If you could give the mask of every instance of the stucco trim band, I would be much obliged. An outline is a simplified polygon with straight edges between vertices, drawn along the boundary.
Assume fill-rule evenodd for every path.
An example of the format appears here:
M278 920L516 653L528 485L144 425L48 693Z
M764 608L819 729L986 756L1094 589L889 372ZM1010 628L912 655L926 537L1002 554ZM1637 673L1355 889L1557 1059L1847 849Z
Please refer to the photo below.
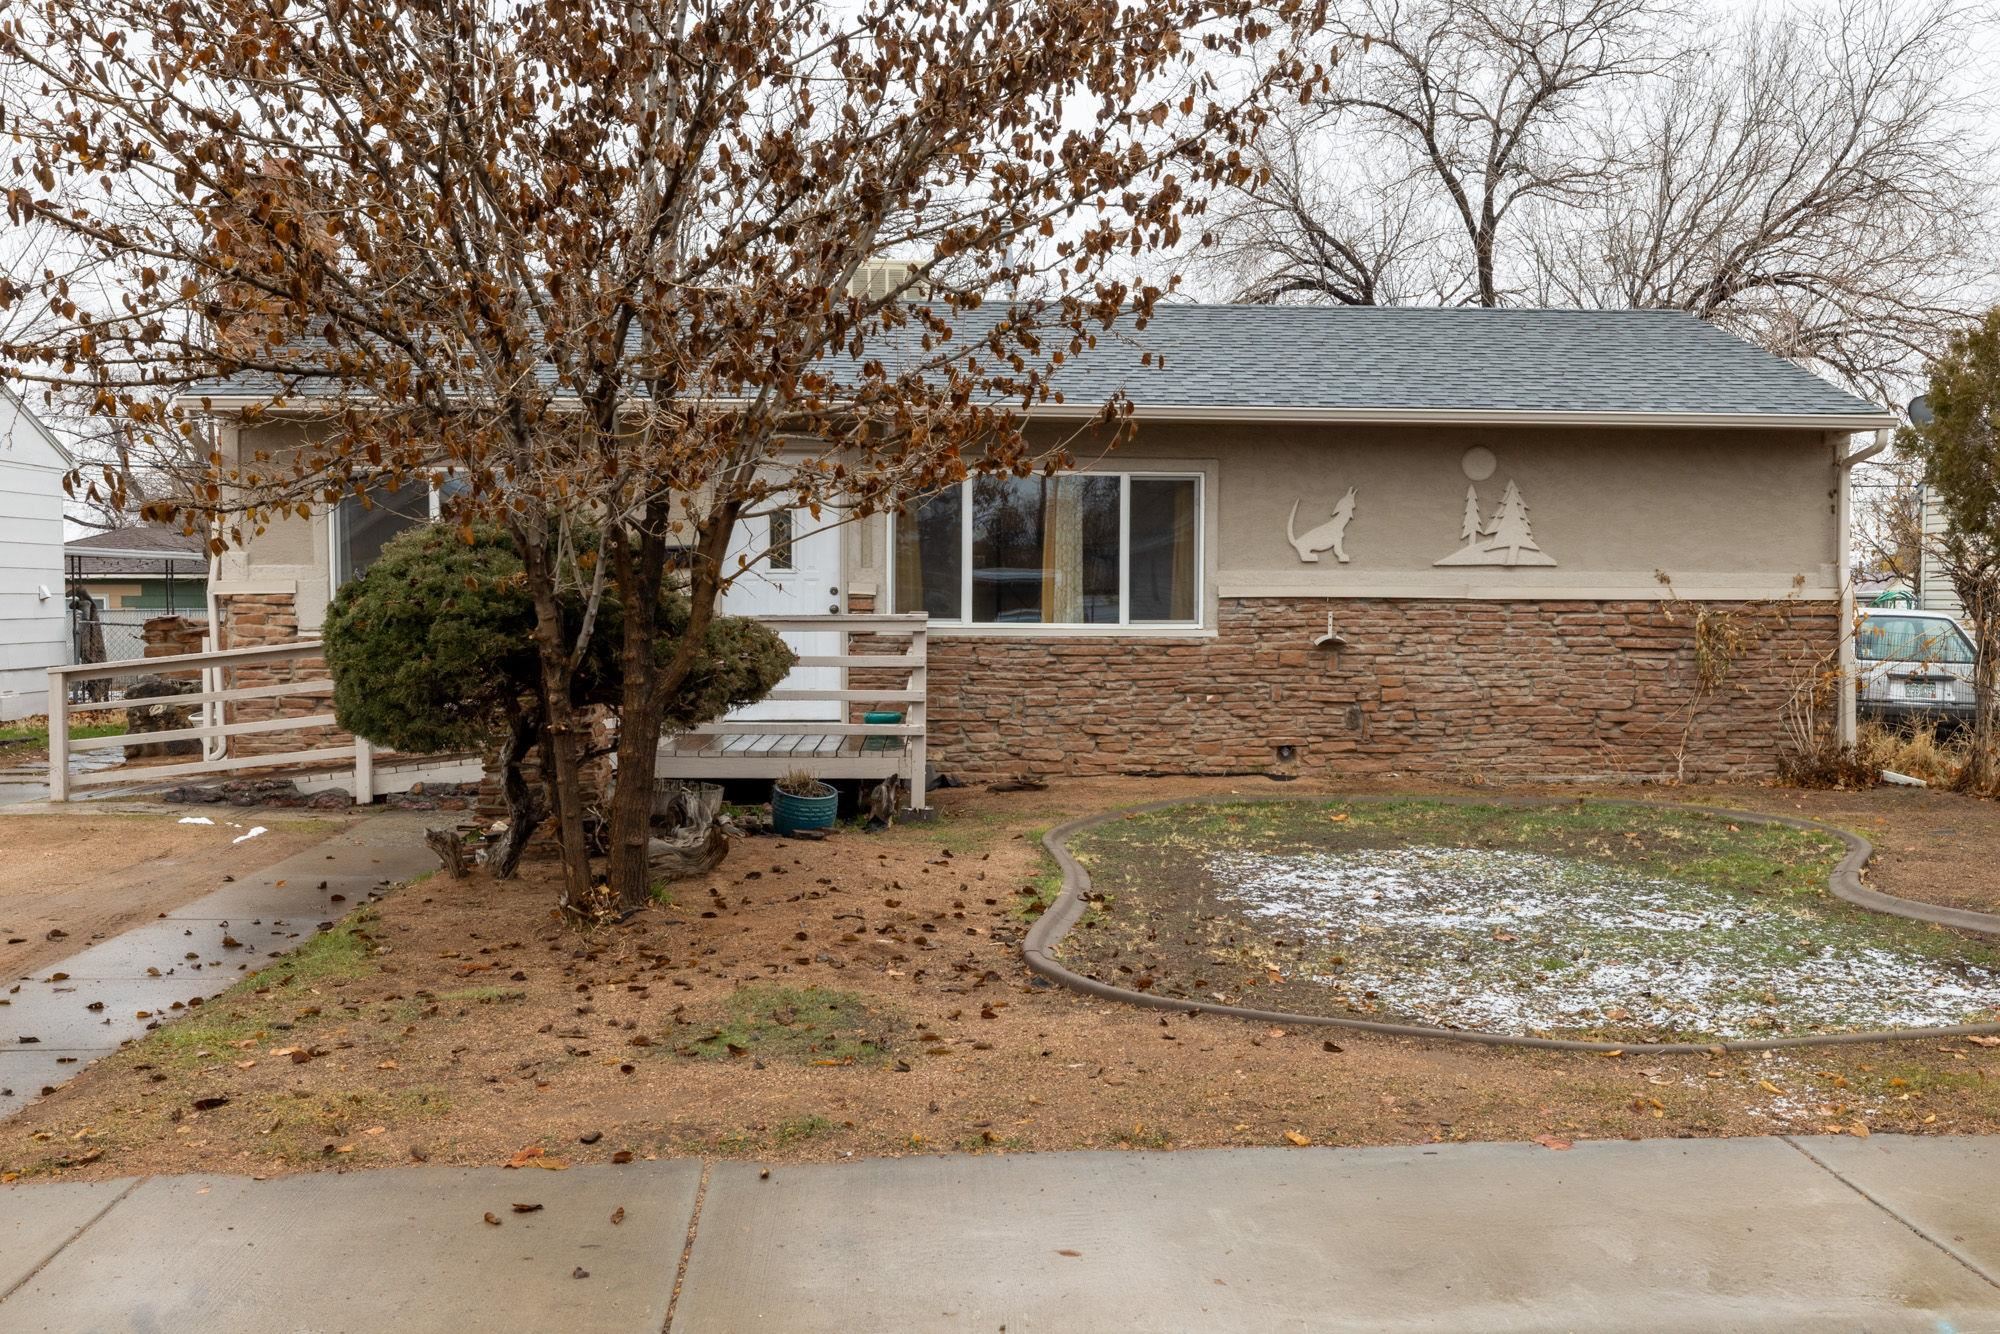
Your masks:
M1217 580L1216 596L1224 598L1339 598L1530 601L1831 601L1839 595L1837 586L1773 580L1721 581L1697 578L1664 586L1656 576L1574 575L1571 583L1557 577L1530 583L1423 577L1357 578L1313 572L1222 575Z

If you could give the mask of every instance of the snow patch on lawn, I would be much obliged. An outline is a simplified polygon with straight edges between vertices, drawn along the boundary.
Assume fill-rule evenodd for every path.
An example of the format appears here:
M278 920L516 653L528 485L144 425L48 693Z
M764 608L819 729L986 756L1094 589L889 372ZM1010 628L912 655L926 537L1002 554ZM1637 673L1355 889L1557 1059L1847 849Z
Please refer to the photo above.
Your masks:
M1520 1034L1598 1030L1723 1038L1832 1030L1945 1025L2000 1017L2000 970L1954 957L1954 937L1917 938L1922 929L1889 919L1854 919L1823 905L1638 874L1597 862L1510 850L1415 847L1289 856L1219 851L1206 860L1219 892L1255 918L1275 919L1320 948L1304 977L1334 990L1355 1013Z

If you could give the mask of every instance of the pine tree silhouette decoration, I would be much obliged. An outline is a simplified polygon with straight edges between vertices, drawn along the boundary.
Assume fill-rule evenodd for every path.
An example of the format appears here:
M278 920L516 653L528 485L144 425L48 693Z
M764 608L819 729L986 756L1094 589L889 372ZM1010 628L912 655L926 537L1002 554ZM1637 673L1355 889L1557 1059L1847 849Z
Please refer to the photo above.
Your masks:
M1499 510L1496 514L1489 534L1493 540L1484 546L1488 554L1499 555L1504 553L1507 563L1516 563L1523 551L1539 551L1533 540L1526 507L1515 482L1510 479L1505 489Z
M1509 479L1499 505L1490 521L1481 523L1476 487L1469 487L1461 527L1463 547L1434 563L1441 566L1553 566L1558 563L1542 551L1534 540L1526 504L1516 483Z

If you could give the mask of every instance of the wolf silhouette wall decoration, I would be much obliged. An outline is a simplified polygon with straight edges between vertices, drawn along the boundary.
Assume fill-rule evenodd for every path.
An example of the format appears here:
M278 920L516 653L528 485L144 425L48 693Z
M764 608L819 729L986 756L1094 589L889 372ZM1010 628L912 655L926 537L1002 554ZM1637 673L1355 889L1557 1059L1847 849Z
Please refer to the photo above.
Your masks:
M1287 522L1287 536L1302 562L1317 563L1321 552L1331 550L1341 564L1350 560L1343 547L1345 530L1355 511L1356 491L1351 486L1335 506L1329 519L1301 534L1295 529L1300 501L1295 500Z

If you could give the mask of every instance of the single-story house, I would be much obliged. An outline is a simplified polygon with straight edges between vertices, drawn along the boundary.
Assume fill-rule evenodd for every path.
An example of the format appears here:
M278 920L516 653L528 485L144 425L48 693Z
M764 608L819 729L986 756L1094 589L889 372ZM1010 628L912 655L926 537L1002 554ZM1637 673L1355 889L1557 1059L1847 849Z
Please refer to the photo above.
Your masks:
M68 586L91 597L102 611L180 615L198 618L206 616L208 557L202 538L168 527L148 524L96 533L64 543Z
M63 584L64 476L74 462L65 448L8 387L0 384L0 722L44 714L48 711L48 668L70 662L69 622Z
M890 515L825 527L794 514L788 535L747 534L745 542L776 557L730 596L733 609L771 614L884 611L929 613L929 752L937 768L960 775L1170 773L1432 774L1447 777L1723 776L1771 769L1788 700L1843 649L1849 466L1893 415L1731 335L1680 312L1282 307L1165 305L1144 329L1109 337L1057 373L1065 404L1035 409L1030 430L1068 437L1116 390L1135 404L1136 438L1108 453L1083 440L1076 472L1051 478L976 479ZM216 590L227 646L314 634L333 590L397 528L428 519L436 498L410 490L371 511L350 504L271 528L220 561ZM292 424L224 425L225 446L282 450Z

